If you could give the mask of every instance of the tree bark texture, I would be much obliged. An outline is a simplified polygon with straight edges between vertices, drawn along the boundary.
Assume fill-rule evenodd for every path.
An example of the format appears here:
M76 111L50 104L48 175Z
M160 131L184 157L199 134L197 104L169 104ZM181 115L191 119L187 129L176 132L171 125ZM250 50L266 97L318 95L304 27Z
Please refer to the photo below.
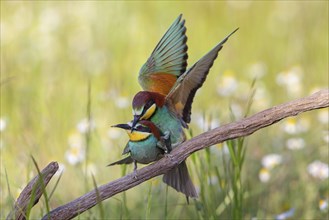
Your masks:
M37 204L44 191L46 186L57 171L59 167L57 162L50 162L40 173L40 175L35 176L27 185L22 191L19 196L16 202L15 202L13 210L8 214L7 219L14 219L25 220L27 216L27 211L29 206L33 207L36 203Z

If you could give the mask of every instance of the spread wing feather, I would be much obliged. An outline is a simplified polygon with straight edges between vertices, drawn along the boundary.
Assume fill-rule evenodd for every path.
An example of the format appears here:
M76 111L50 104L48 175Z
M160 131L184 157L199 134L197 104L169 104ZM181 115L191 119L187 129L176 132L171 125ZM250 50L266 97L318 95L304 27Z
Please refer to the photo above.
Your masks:
M206 79L208 73L213 64L214 60L217 58L218 52L222 49L223 45L233 33L234 33L239 29L236 29L218 44L209 52L183 74L178 78L170 93L166 96L166 100L173 106L181 118L185 123L190 123L191 117L190 119L192 103L195 95L197 91L202 85Z
M182 16L181 14L174 22L167 31L161 39L146 62L142 67L139 73L138 79L140 84L144 90L149 91L158 92L166 96L174 84L176 80L181 74L185 72L187 64L187 57L188 59L187 50L188 48L186 44L187 40L186 34L185 20L181 20Z

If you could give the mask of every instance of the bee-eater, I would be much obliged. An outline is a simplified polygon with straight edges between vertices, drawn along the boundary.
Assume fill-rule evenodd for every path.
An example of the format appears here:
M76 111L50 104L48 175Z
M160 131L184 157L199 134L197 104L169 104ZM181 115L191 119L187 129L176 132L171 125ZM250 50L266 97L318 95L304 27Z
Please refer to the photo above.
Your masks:
M138 92L134 97L132 104L134 117L131 128L134 129L136 123L141 120L150 120L162 131L168 133L173 149L186 140L184 129L190 121L192 102L197 91L203 84L212 65L223 45L233 33L237 32L237 28L196 63L186 71L179 76L174 83L168 84L166 92L159 92L159 88L163 88L161 83L155 80L156 77L163 79L162 74L154 70L162 69L161 65L167 66L171 66L171 62L164 64L158 61L171 56L168 50L162 50L161 55L158 55L157 46L146 63L141 69L139 75L139 81L145 91ZM190 196L182 190L187 187L183 183L188 182L194 187L190 180L185 160L173 171L163 177L163 181L177 190L183 192L188 197ZM142 83L145 78L155 83L147 89ZM197 193L193 193L193 197L197 197ZM166 77L174 78L167 74ZM177 178L178 172L181 178ZM185 181L183 177L189 178ZM176 175L170 175L176 173Z
M181 14L174 22L159 42L146 62L142 67L139 73L139 82L145 91L140 92L136 94L133 100L133 106L134 120L127 126L120 126L125 129L131 128L131 134L137 129L141 131L137 123L142 120L148 120L154 123L157 128L165 135L161 138L162 142L171 142L170 148L176 147L186 139L184 129L190 121L191 107L196 91L201 87L212 65L223 45L227 40L236 30L228 36L195 64L186 71L187 61L187 48L186 44L187 40L186 34L185 21L181 19ZM188 173L185 161L184 161L170 172L163 176L163 181L177 190L184 193L188 197L198 197ZM129 157L112 164L130 163L134 161ZM161 147L153 147L152 160L156 157L154 155L155 149L161 149ZM150 148L145 148L143 152L150 150ZM139 142L144 146L145 142Z
M129 156L119 161L109 164L109 166L120 164L127 164L134 163L134 172L136 176L137 163L147 164L160 159L167 153L171 150L171 143L168 134L164 134L155 124L150 121L142 120L137 123L133 129L131 129L131 123L114 125L113 127L123 128L128 134L129 140L122 154L130 154ZM163 181L178 191L184 193L188 200L188 197L197 197L197 194L188 172L185 162L179 165L175 168L167 172L163 177Z
M185 20L182 20L182 15L179 15L178 17L169 28L159 42L151 54L147 61L140 70L138 79L140 84L144 90L154 92L161 95L167 95L174 85L179 76L186 71L187 61L188 56L187 53L188 48L186 44L187 40L186 34ZM163 180L169 185L178 191L183 193L188 197L197 197L197 194L189 175L185 162L176 167L172 171L165 174ZM128 126L132 129L127 133L133 140L136 134L140 135L142 127L136 125L136 121L132 127L132 124L116 126L127 130ZM160 151L161 147L154 148L155 144L153 142L153 148L144 147L140 154L143 152L146 157L151 157L145 161L150 160L154 161L155 157L154 153ZM128 143L129 146L144 146L147 140L134 143L134 145L131 140ZM131 157L128 157L114 164L132 163L133 161ZM169 131L164 131L165 135L161 139L165 142L170 142ZM132 151L136 152L141 147L137 147ZM138 129L138 133L135 133L134 129ZM138 160L142 163L145 160ZM153 138L149 137L154 140L155 134Z

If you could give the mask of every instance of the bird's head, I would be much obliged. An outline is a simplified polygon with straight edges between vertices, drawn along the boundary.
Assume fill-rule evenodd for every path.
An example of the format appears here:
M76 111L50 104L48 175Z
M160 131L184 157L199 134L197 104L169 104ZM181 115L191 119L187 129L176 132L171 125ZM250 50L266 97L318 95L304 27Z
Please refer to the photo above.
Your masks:
M138 122L142 120L148 120L153 116L157 109L157 108L161 108L164 104L165 100L165 96L161 94L153 92L145 91L141 91L136 94L133 99L132 106L134 118L132 124L132 129L135 129L134 128L137 123Z
M150 135L154 135L157 139L160 139L160 130L150 121L140 120L133 128L132 126L132 122L130 122L126 124L119 124L111 126L123 129L126 131L129 137L129 140L134 142L146 140Z

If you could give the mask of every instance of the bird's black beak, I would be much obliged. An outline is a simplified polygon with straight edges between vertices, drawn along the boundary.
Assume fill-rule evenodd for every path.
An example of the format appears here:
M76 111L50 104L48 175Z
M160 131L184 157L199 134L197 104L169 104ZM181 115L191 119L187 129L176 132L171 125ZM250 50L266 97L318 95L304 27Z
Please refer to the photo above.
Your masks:
M135 126L138 122L141 116L139 115L134 115L134 119L133 119L131 128L131 132L134 130Z
M110 127L115 127L120 128L126 130L130 130L131 129L130 125L126 124L116 124L118 125L113 125Z

